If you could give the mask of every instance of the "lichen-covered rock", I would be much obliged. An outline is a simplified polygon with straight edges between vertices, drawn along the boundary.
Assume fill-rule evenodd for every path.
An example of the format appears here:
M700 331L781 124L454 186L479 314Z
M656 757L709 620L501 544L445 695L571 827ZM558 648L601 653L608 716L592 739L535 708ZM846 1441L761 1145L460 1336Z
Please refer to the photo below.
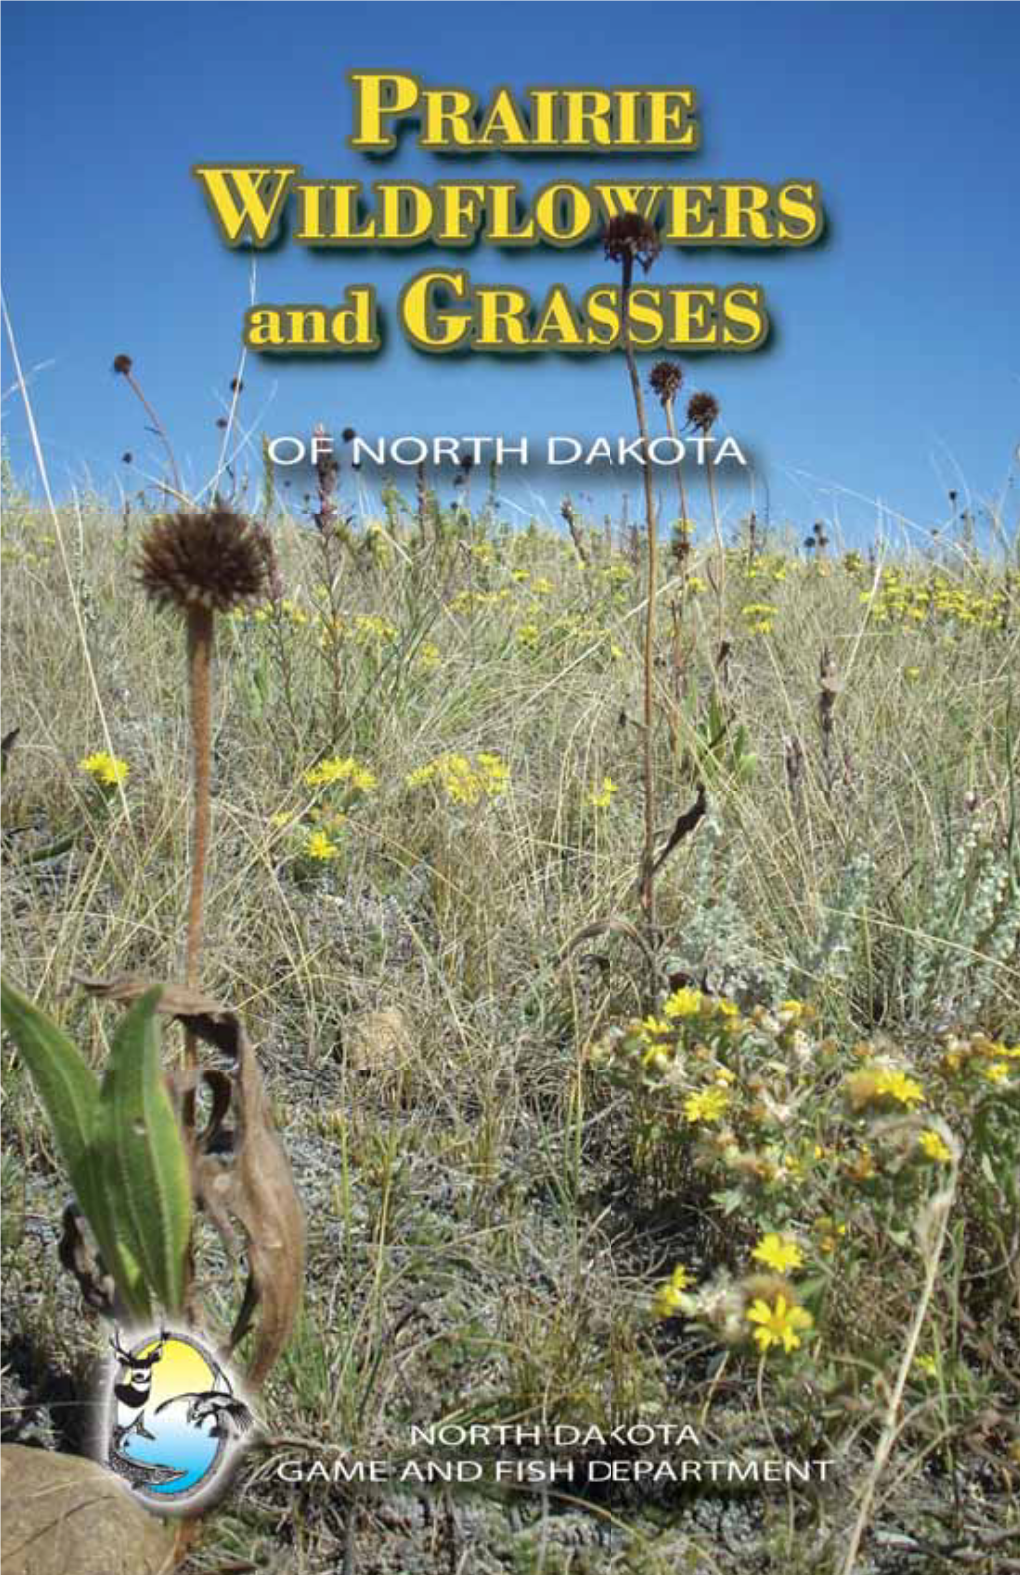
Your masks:
M3 1512L0 1570L4 1576L109 1576L145 1575L173 1570L175 1526L156 1517L137 1504L113 1476L88 1459L6 1443L0 1449L0 1490Z

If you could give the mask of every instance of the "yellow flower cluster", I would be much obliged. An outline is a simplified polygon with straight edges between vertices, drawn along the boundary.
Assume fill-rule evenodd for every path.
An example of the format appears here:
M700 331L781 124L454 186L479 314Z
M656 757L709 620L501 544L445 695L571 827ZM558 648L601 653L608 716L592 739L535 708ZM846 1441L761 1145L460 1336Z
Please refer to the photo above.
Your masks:
M269 621L277 614L297 628L309 623L309 614L291 599L283 598L276 609L272 604L265 604L257 607L250 612L244 608L235 609L228 615L233 619L242 621L249 618L259 625Z
M800 567L795 559L790 563L780 554L760 554L746 571L745 578L749 581L760 579L767 579L779 584L786 579L790 566L795 569Z
M994 1040L980 1032L965 1038L953 1034L946 1037L946 1048L940 1063L943 1072L951 1076L965 1075L973 1073L987 1082L997 1085L1006 1082L1010 1075L1011 1063L1016 1064L1016 1070L1020 1073L1020 1044L1008 1047L1003 1040Z
M718 1084L691 1094L684 1102L684 1113L689 1123L696 1124L700 1122L711 1123L718 1121L725 1113L730 1103L730 1094L726 1087Z
M399 632L396 626L378 615L357 614L339 616L332 620L324 616L320 620L324 630L322 644L328 644L331 629L333 636L363 648L370 648L391 643L398 638Z
M747 626L750 633L757 634L766 634L771 633L778 610L775 605L763 602L754 602L745 605L741 611L744 618L748 621Z
M123 784L126 780L130 770L129 764L124 760L114 756L107 751L93 752L79 762L79 767L101 785L111 787Z
M407 786L412 789L431 783L438 785L452 802L472 806L484 800L500 797L509 785L510 769L498 755L488 752L479 752L473 760L464 754L447 753L409 774L406 780Z
M369 792L377 786L377 780L374 774L351 757L333 757L323 761L304 773L303 780L307 786L314 788L334 785L339 783L346 784L362 793Z
M952 1152L941 1135L933 1129L927 1129L920 1134L919 1144L926 1158L934 1162L947 1164L952 1162Z
M465 589L457 593L447 605L446 611L454 614L467 613L480 609L492 607L509 600L512 594L510 588L504 587L495 591L474 591Z
M872 618L879 624L917 625L926 621L949 622L986 628L995 628L1001 625L1006 605L1006 592L999 588L990 593L953 583L941 572L922 581L910 578L905 571L892 567L883 570L878 588L861 592L860 602L870 606Z

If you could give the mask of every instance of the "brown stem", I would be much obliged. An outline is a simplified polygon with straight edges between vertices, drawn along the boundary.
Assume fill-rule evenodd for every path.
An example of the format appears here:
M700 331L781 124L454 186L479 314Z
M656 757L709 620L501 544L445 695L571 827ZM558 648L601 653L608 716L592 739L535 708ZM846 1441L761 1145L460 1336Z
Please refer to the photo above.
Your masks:
M129 385L141 403L165 449L170 463L174 481L175 490L179 498L184 499L180 477L172 447L164 427L133 374L128 370L124 375Z
M712 454L706 445L706 472L719 568L719 577L718 584L713 583L716 594L718 619L718 636L720 651L725 644L725 620L724 605L726 574L725 553L719 520Z
M688 518L685 487L682 462L676 466L679 492L681 515L681 528L687 523ZM675 444L678 440L673 400L669 398L664 406L668 432Z
M186 984L195 989L199 984L205 880L210 834L211 806L211 703L214 614L206 607L192 606L187 616L190 712L193 766L193 839L187 933ZM185 1068L197 1068L197 1045L194 1035L188 1031L185 1042ZM185 1126L194 1126L194 1092L185 1096Z
M648 586L644 649L644 706L643 710L644 798L645 837L641 873L641 897L650 952L650 1010L654 1009L654 999L658 985L656 959L657 949L654 852L655 842L655 802L653 732L654 716L654 648L657 581L657 536L651 471L648 454L648 434L642 390L630 334L630 291L633 267L632 257L624 255L622 276L623 342L641 439L647 535Z

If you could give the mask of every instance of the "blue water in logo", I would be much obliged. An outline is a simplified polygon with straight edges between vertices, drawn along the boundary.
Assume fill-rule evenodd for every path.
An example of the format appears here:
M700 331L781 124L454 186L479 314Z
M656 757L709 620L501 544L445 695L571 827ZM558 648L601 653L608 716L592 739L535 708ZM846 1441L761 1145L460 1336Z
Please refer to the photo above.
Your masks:
M133 1428L121 1439L120 1452L130 1460L141 1464L170 1466L185 1475L163 1484L147 1483L144 1492L173 1496L184 1494L201 1483L215 1463L223 1441L208 1432L214 1425L215 1419L189 1424L187 1420L188 1400L184 1398L169 1404L157 1414L147 1411L143 1419L144 1425L156 1437L149 1439Z

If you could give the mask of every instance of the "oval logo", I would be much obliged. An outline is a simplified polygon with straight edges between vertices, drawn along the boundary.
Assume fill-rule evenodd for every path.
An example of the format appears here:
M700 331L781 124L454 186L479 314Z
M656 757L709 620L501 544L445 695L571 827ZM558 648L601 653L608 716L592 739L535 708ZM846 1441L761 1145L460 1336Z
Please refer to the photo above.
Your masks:
M127 1482L137 1499L163 1514L193 1510L225 1485L255 1418L225 1366L196 1334L161 1329L157 1332L135 1333L125 1340L118 1329L110 1342L112 1355L107 1376L103 1463Z

